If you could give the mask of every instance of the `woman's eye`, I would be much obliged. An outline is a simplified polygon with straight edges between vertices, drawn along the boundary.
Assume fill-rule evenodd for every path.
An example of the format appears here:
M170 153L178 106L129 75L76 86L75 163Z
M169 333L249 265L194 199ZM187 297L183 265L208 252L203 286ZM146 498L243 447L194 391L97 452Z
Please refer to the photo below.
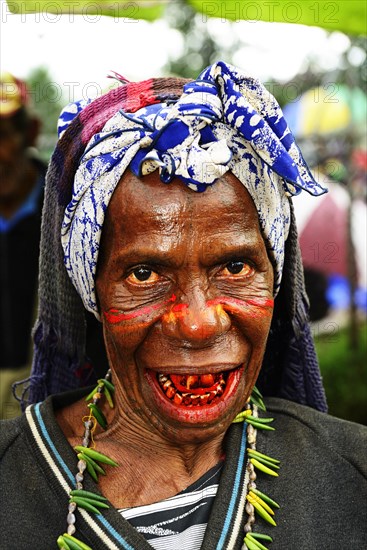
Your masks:
M225 276L244 277L251 275L253 271L253 267L246 263L242 261L232 261L228 262L222 271L221 274Z
M126 280L131 283L136 284L148 283L152 283L156 282L159 278L158 274L152 270L146 267L140 267L133 270L127 278Z

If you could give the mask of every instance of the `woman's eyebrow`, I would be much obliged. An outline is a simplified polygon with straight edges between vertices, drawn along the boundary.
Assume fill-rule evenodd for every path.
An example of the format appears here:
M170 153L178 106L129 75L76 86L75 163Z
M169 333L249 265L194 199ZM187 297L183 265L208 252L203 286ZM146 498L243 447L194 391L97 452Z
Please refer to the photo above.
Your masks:
M215 258L224 262L234 258L243 259L249 256L253 257L257 256L261 253L260 246L262 243L258 236L252 235L250 233L243 238L237 239L233 242L224 242L221 247L215 249L212 247L212 243L203 243L202 250L203 256L205 259L210 258Z
M138 248L128 252L121 250L116 256L116 261L129 268L135 265L146 264L154 266L170 267L180 263L169 251L155 250L154 252L150 249Z
M202 261L209 262L211 258L217 261L226 261L235 258L244 258L248 256L254 257L259 255L259 245L263 242L260 236L254 231L249 231L241 236L228 236L228 240L224 240L221 246L218 247L218 242L208 241L203 240L200 254ZM131 250L129 245L125 248L121 248L116 254L115 258L117 262L125 265L130 266L146 263L150 265L173 266L181 264L183 257L177 257L176 253L171 249L157 248L155 245L147 246L138 243Z

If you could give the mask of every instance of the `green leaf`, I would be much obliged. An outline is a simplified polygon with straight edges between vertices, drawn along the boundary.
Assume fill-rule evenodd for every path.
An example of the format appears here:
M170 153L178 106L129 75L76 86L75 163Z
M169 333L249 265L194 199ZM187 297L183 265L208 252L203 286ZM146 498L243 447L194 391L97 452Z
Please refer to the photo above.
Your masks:
M80 453L77 455L79 459L86 460L84 461L88 464L89 462L90 464L98 474L106 475L106 474L103 468L95 461L84 453Z
M251 394L250 401L252 403L261 409L261 410L266 411L266 407L265 404L262 399L260 399L252 395Z
M248 448L247 447L247 451L252 454L258 457L264 458L265 459L276 464L280 464L280 461L262 453L254 449Z
M257 489L251 489L252 491L270 505L278 509L280 508L280 506L277 502L272 499L267 495L263 493ZM268 536L266 535L265 535L263 536Z
M103 413L96 404L93 403L89 403L88 406L90 409L93 415L97 421L103 429L106 429L107 425L107 421Z
M253 387L252 394L253 394L260 399L263 399L263 396L259 390L256 385Z
M253 499L248 497L248 501L253 505L255 509L262 518L270 524L276 527L276 523L269 513L257 502Z
M95 500L104 501L108 501L106 500L108 499L103 496L96 493L84 490L75 489L75 490L70 491L70 495L72 496L76 496L84 498L90 498Z
M254 537L253 538L249 532L247 535L247 536L250 541L256 544L259 550L270 550L265 546L258 540ZM246 543L246 539L245 537L245 541Z
M104 378L97 381L101 383L106 387L111 393L114 393L115 389L114 385L108 380Z
M254 500L271 515L274 516L274 512L270 506L262 499L251 490L250 489L249 496L252 500Z
M255 532L251 532L251 535L253 538L265 540L271 542L273 542L273 540L271 536Z
M250 461L256 468L269 475L276 477L278 477L278 473L276 472L275 472L263 464L258 461L257 459L253 458L251 458Z
M92 548L78 539L72 536L65 533L63 536L67 541L72 541L78 544L82 550L93 550Z
M88 511L96 514L100 514L101 512L100 510L90 503L90 502L83 498L74 496L70 500L70 502L74 502L80 507Z
M67 543L63 537L63 536L60 535L57 540L57 543L60 550L71 550L69 545Z
M250 415L247 418L254 421L261 423L270 423L274 421L274 418L265 418L257 417Z
M244 540L244 541L246 545L249 550L259 550L259 547L257 543L250 539L246 536Z
M82 550L82 546L74 541L68 540L68 548L70 548L70 550Z
M90 499L88 498L84 498L84 500L93 506L97 508L104 509L108 509L110 508L108 504L99 500ZM76 497L79 498L81 497Z
M90 475L94 481L98 483L98 475L93 466L89 460L87 460L87 457L86 457L80 453L85 461L86 462L87 470ZM78 457L79 459L79 454Z
M92 506L96 508L109 509L109 505L102 501L89 498L76 496L72 496L71 499L71 500L77 498L80 500L82 500L88 503Z
M85 399L85 401L90 401L88 400L92 399L94 394L97 393L98 388L98 384L87 396Z
M280 466L261 457L256 456L258 455L253 456L251 452L248 452L249 456L254 458L256 459L263 464L270 467L271 468L279 469L280 467Z
M237 423L245 421L247 416L249 416L251 413L252 412L248 409L244 411L242 411L236 415L236 416L232 422L235 423Z
M77 451L82 452L86 455L94 460L113 466L118 466L118 464L113 460L107 456L99 452L89 448L81 446L76 446L73 448Z
M268 424L262 424L253 420L247 418L245 421L252 425L254 427L258 429L260 429L270 431L275 431L275 428L272 427L267 425Z
M112 396L110 392L107 387L106 385L104 388L104 393L107 401L111 409L114 408L114 404Z

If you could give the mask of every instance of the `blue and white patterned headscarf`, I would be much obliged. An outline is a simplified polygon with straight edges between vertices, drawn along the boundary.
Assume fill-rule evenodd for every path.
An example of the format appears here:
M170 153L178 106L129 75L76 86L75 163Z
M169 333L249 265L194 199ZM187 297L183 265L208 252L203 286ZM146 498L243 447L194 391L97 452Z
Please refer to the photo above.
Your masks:
M327 192L314 179L301 155L276 100L258 80L244 75L240 70L222 62L218 62L204 70L196 81L187 84L180 99L176 102L151 105L131 114L121 111L116 112L99 133L94 135L87 146L75 176L72 200L67 206L62 227L62 241L66 268L86 308L99 318L95 290L95 277L101 236L106 211L112 195L127 167L140 177L158 169L163 182L168 183L177 176L191 189L201 192L230 170L243 184L250 194L258 211L260 226L274 270L274 296L278 292L281 280L285 246L290 224L289 196L297 194L303 189L315 196ZM76 113L81 109L75 103L62 113L60 126L63 130L72 118L71 113Z

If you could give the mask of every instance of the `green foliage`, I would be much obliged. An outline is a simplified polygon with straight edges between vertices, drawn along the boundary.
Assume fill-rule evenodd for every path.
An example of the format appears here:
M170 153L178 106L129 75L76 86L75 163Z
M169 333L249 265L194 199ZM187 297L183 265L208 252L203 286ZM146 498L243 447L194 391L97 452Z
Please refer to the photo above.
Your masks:
M241 49L246 43L246 37L237 38L236 33L230 31L237 24L225 19L225 13L229 14L239 10L240 2L232 2L234 9L227 9L227 3L217 11L214 2L209 2L206 8L202 6L195 0L176 0L167 4L164 16L170 27L175 29L182 35L183 45L183 51L177 57L171 56L165 67L165 72L187 78L196 78L200 71L215 61L222 60L231 63L233 53ZM321 54L308 55L301 72L293 77L289 82L279 82L273 78L264 84L275 97L281 106L296 100L306 91L313 87L324 86L330 92L331 83L337 87L342 83L351 88L357 88L365 89L367 78L366 66L361 56L366 49L366 36L356 36L348 35L349 47L340 56L337 68L327 71L320 63ZM213 32L210 23L210 13L217 16L228 31L220 41ZM348 1L348 8L339 5L338 10L349 10L352 3ZM209 11L207 16L195 10ZM329 40L333 41L333 32L328 35ZM310 8L315 8L315 1ZM321 19L318 24L323 27Z
M336 30L358 35L366 33L367 4L362 0L335 0L331 2L325 2L310 0L304 0L300 3L292 3L287 0L277 0L277 2L265 2L261 0L247 2L235 0L213 0L206 2L199 0L186 0L196 9L201 11L211 17L219 17L232 20L247 19L286 23L296 23L313 26L319 26L329 30Z
M332 335L320 335L315 338L315 342L329 407L329 413L335 416L367 425L367 323L359 325L359 344L358 349L351 349L349 345L348 327Z
M62 96L62 86L53 80L47 69L43 67L37 67L31 71L26 80L28 85L31 97L31 106L32 110L39 118L41 122L41 133L38 142L38 147L42 158L46 161L48 161L56 143L57 139L57 120L64 103Z

